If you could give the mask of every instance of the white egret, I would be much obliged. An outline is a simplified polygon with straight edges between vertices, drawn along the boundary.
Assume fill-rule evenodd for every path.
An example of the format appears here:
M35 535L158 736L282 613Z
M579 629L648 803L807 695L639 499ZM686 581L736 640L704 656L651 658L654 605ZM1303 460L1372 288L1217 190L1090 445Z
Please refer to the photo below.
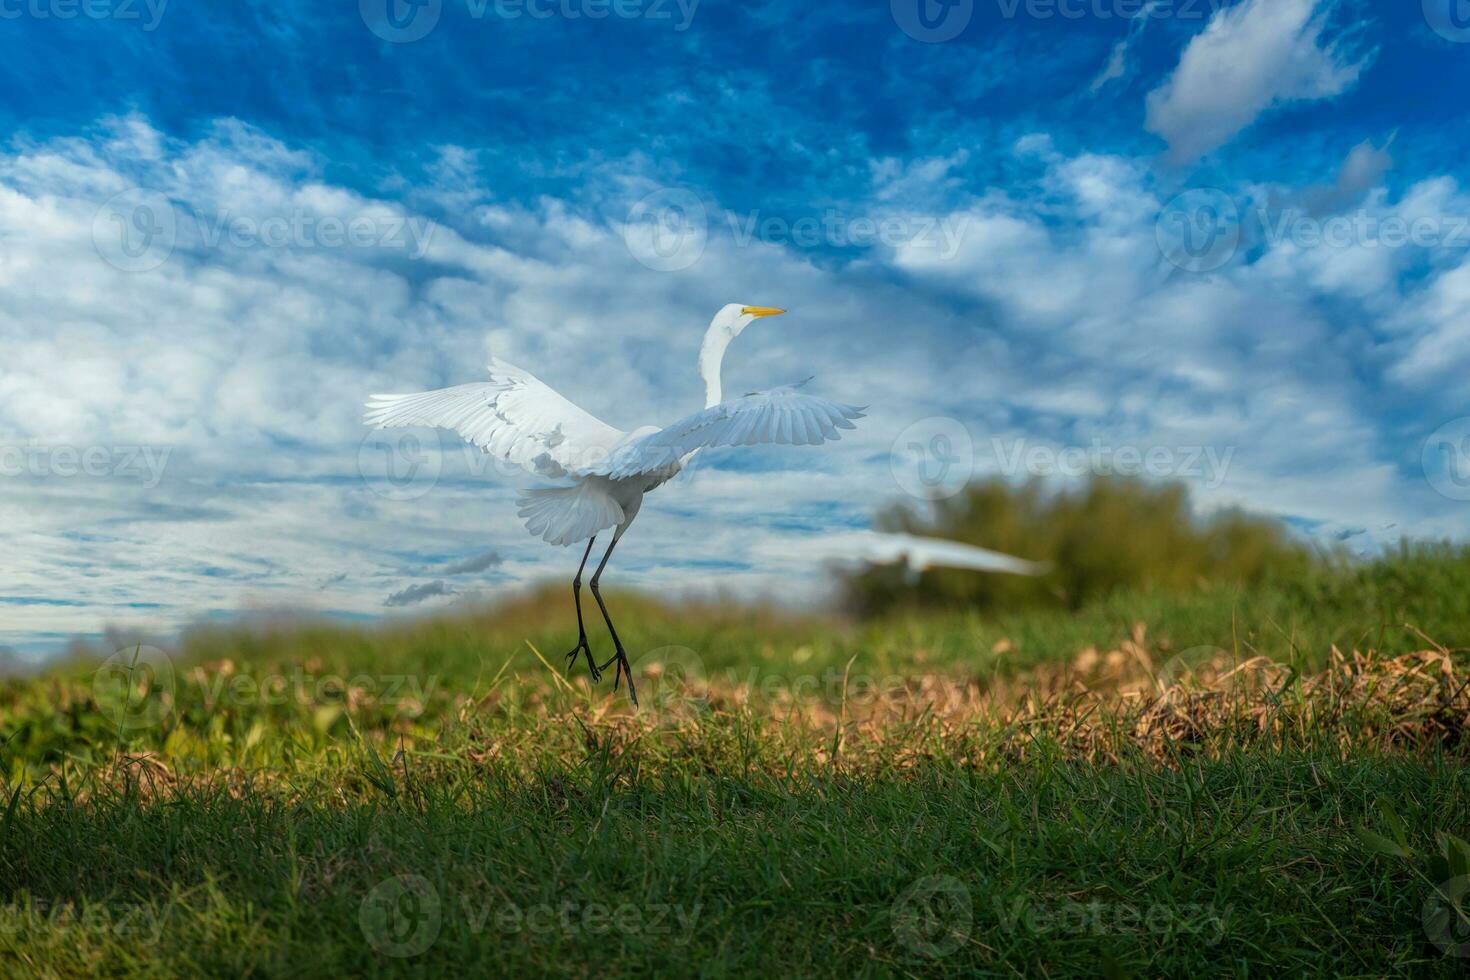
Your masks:
M364 422L375 427L430 426L451 429L486 452L523 467L536 476L567 481L558 487L522 491L519 513L531 534L559 547L588 541L572 585L579 629L579 643L566 655L569 669L581 652L595 682L606 667L616 661L615 690L626 674L632 704L638 700L628 659L599 591L600 578L615 547L640 510L644 494L668 481L701 449L755 444L814 445L840 438L837 429L851 429L862 410L800 392L801 383L722 401L721 366L727 347L753 320L785 313L778 308L728 304L715 315L705 335L697 365L706 390L706 408L662 428L648 425L628 434L582 410L528 372L494 358L488 368L491 380L414 394L371 396ZM598 533L614 528L610 543L589 583L615 647L615 656L598 667L588 644L580 603L581 576Z

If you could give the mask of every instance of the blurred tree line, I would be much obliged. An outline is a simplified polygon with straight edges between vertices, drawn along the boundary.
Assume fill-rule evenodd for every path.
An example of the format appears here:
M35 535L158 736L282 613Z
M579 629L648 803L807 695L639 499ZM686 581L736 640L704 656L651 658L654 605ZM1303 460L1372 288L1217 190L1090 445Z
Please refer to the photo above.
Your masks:
M956 540L1051 565L1050 573L1036 578L939 568L913 575L903 566L877 566L847 576L842 583L848 603L860 612L872 613L907 604L981 608L1049 605L1075 609L1112 592L1125 589L1180 591L1221 583L1257 584L1266 581L1299 579L1330 558L1326 553L1298 540L1282 522L1228 509L1202 518L1192 513L1187 487L1178 483L1157 484L1125 477L1099 477L1075 489L1048 490L1039 479L1016 485L997 478L973 484L966 492L936 503L928 515L901 504L880 514L875 525L880 530Z

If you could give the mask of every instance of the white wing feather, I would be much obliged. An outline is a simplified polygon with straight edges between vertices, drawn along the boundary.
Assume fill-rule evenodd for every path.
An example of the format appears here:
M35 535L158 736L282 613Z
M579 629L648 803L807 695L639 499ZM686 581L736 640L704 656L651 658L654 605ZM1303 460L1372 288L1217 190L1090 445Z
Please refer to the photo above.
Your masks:
M625 510L609 491L608 481L598 476L581 480L573 486L521 491L519 512L529 533L554 545L563 546L584 540L608 528L625 522Z
M680 420L660 430L616 448L606 462L590 471L618 479L666 470L697 449L760 444L813 445L841 438L837 430L854 428L851 420L863 418L862 410L797 391L801 385L790 385L731 399Z
M834 561L879 564L904 563L915 573L934 568L952 568L1032 576L1044 574L1050 569L1049 565L954 541L901 533L888 533L866 530L807 536L796 539L772 539L757 546L756 553L762 556L789 557L795 547L803 553ZM800 541L799 549L794 543Z
M495 358L489 363L490 381L413 394L370 396L364 421L374 427L430 426L451 429L488 453L521 466L534 474L552 479L595 471L627 434L582 410L528 372Z
M904 561L916 572L939 567L1034 576L1043 574L1050 569L1047 564L1029 561L994 551L954 541L899 533L871 532L852 536L844 542L847 554L871 563L882 564Z

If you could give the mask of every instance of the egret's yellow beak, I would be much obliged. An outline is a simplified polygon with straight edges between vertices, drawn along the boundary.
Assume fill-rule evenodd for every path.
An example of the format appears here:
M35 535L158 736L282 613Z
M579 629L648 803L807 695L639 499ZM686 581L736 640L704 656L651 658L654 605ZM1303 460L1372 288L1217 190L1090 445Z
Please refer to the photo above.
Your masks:
M761 317L772 316L784 314L786 311L780 308L768 307L747 306L742 308L742 314L758 318Z

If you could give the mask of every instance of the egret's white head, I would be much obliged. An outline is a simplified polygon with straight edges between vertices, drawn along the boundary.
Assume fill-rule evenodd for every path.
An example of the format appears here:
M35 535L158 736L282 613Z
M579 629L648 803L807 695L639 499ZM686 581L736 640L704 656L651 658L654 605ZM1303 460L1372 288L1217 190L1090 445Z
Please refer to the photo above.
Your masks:
M784 310L773 307L754 306L736 303L726 305L720 309L710 324L710 332L718 331L725 334L729 340L737 336L752 322L758 318L784 314Z
M721 308L711 322L705 336L700 355L700 373L706 384L707 405L717 404L720 396L720 365L728 344L756 319L785 313L783 309L731 303Z

